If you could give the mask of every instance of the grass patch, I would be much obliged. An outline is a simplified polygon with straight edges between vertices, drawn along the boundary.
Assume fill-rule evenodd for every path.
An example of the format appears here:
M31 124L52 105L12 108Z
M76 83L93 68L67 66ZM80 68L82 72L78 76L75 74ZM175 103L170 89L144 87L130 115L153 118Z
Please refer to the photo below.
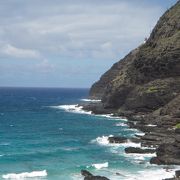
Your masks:
M152 86L148 88L146 92L149 93L151 93L158 92L158 88L156 86Z
M178 129L180 129L180 123L176 124L175 128Z

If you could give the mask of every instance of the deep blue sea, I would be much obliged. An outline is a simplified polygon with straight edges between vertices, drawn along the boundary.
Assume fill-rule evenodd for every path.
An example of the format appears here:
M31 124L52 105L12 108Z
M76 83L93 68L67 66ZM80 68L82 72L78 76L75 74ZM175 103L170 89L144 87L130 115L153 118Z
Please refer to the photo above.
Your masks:
M103 175L113 180L128 179L159 179L170 176L171 172L165 172L161 167L153 166L148 163L148 159L154 155L125 155L124 148L130 145L139 147L141 144L135 144L131 142L119 145L110 145L107 140L108 136L112 135L116 135L132 137L136 133L141 133L134 129L129 129L126 123L126 119L117 118L104 115L105 116L92 115L88 112L84 112L75 105L81 102L88 97L88 89L71 89L49 88L0 88L0 179L28 179L69 180L73 179L78 180L83 178L80 174L80 169L88 169L92 174Z

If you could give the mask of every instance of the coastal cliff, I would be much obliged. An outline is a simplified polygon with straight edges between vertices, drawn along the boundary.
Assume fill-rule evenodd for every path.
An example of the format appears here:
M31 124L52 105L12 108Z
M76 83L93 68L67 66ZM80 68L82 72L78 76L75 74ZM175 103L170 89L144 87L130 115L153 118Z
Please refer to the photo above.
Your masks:
M172 100L172 99L177 97L180 91L180 2L178 1L175 5L166 12L159 20L157 24L153 30L148 40L142 45L132 51L126 56L121 60L113 65L111 69L106 72L91 88L90 95L92 98L101 99L105 108L110 108L146 112L151 112L163 106Z
M120 116L124 116L128 117L130 127L139 129L145 133L145 136L141 137L140 140L144 146L152 146L157 148L156 151L157 157L151 159L150 163L161 164L180 164L180 0L175 5L165 12L163 16L159 19L150 36L145 43L133 50L121 60L113 65L95 84L93 84L90 90L90 97L93 99L101 99L102 103L97 103L86 106L85 109L90 109L95 113L112 112ZM154 126L147 126L151 124Z

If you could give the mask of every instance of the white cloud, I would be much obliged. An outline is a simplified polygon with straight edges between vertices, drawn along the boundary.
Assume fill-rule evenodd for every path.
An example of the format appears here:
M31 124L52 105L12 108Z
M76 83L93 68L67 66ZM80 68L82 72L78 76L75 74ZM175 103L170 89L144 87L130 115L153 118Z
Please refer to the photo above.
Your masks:
M17 47L10 45L12 44L8 44L6 45L2 47L1 46L0 53L6 56L17 58L40 58L40 53L37 51L30 49L17 48Z
M7 47L6 53L13 54L13 53L24 57L26 54L33 57L37 56L38 53L31 49L36 49L43 54L43 57L53 53L59 55L59 56L88 58L96 58L95 54L99 54L97 58L110 58L110 53L115 54L115 58L120 58L119 50L121 47L121 52L127 52L132 48L136 47L138 43L143 42L145 36L147 36L162 12L162 9L158 6L151 5L147 2L139 6L135 2L129 1L120 1L112 0L110 4L109 1L88 1L77 0L76 2L69 0L65 2L61 0L54 2L48 0L44 1L40 0L38 3L33 0L30 2L21 1L21 7L16 6L20 0L15 0L13 4L9 1L2 10L2 15L4 10L4 16L0 17L0 27L1 29L0 38L11 44L15 44L19 47L23 47L25 49L16 49L12 47ZM111 48L111 53L100 46L107 42L111 42L112 46ZM14 7L14 11L9 10L9 14L6 14L7 9ZM21 8L21 11L17 10Z
M89 85L94 81L115 62L120 59L130 51L144 41L144 38L147 37L155 24L164 11L177 0L158 0L154 1L144 0L65 0L5 0L1 0L0 5L0 71L1 75L0 80L0 84L8 85L19 82L22 85L26 85L29 83L33 86L47 85L72 86L80 87ZM13 81L9 81L9 76L13 77ZM3 79L2 73L7 77ZM23 61L23 59L28 59L28 61ZM21 83L20 78L23 82Z

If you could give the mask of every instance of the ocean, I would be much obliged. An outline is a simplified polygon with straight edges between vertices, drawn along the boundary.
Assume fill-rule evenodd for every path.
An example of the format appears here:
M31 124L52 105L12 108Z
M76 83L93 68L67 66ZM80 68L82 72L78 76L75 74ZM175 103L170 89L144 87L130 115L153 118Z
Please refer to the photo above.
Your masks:
M148 160L156 154L151 154L137 155L139 154L129 155L124 153L124 148L129 146L140 147L140 144L130 142L118 145L113 145L109 144L107 138L113 135L128 137L132 137L137 133L142 133L135 129L131 129L126 125L127 120L117 117L113 117L109 115L93 115L89 112L83 111L81 107L75 106L79 103L88 101L88 89L43 88L0 88L0 179L30 179L35 180L39 179L56 180L79 180L83 179L80 173L81 169L85 169L96 175L105 176L113 180L121 180L125 179L130 180L152 179L155 180L173 176L173 171L165 171L164 167L149 164Z

